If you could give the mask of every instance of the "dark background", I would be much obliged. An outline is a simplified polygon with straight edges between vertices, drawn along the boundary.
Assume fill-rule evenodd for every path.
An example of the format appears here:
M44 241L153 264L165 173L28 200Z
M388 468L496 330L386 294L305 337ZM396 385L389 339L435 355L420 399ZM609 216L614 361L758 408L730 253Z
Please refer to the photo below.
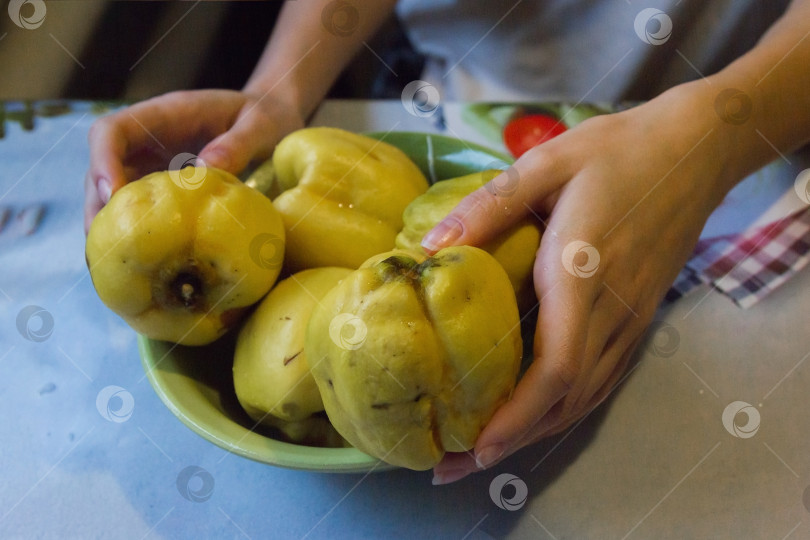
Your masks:
M8 36L5 44L0 37L0 49L14 41L27 40L12 59L16 62L26 62L25 48L50 48L52 53L57 44L67 51L59 60L73 65L62 81L54 81L55 70L49 75L47 66L31 62L29 94L36 95L37 81L47 80L62 90L52 98L108 100L123 99L142 99L167 90L172 71L154 77L154 92L141 80L135 93L127 90L133 74L131 67L154 46L154 53L169 62L184 62L183 58L168 59L174 52L167 42L156 44L164 26L175 23L172 39L198 40L201 30L194 25L210 15L215 34L212 39L200 39L204 44L195 53L204 59L193 59L198 64L191 79L182 83L182 88L241 88L251 73L269 37L282 5L280 1L236 1L172 2L122 1L100 2L103 7L80 47L70 41L72 30L65 14L66 9L81 11L92 3L48 0L46 22L36 30L19 29L4 13L0 13L0 36ZM375 38L371 39L328 94L333 98L399 98L404 85L420 76L422 60L412 49L396 19L392 17ZM193 16L178 22L178 14L193 8ZM29 96L0 95L4 99L25 99ZM380 59L397 73L395 77ZM4 68L0 64L0 78Z

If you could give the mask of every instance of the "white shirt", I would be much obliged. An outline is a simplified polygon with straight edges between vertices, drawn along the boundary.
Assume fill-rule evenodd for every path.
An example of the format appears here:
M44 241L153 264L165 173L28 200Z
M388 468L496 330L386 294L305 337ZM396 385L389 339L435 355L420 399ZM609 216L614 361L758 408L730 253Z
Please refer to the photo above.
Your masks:
M767 29L786 9L789 0L409 0L402 0L396 8L414 46L429 58L423 78L439 88L443 98L462 100L511 100L609 102L649 99L671 86L714 73L750 49Z

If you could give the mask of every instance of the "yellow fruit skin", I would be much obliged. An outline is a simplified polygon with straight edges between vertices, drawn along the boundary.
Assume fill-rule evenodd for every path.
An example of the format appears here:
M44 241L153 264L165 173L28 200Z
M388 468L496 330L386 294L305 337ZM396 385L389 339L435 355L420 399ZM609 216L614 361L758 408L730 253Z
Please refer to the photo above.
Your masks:
M349 269L333 267L322 267L301 271L279 282L263 299L242 326L237 337L233 366L234 388L240 404L254 420L273 426L277 425L276 419L288 422L301 421L324 409L320 394L310 372L304 348L306 328L313 309L324 295L353 271Z
M418 251L426 254L420 244L424 236L449 213L468 194L481 187L500 173L500 170L488 170L459 177L440 181L434 184L423 194L414 199L403 212L403 227L395 241L396 248ZM493 255L506 271L518 300L518 305L521 312L526 312L537 304L533 284L533 270L536 254L541 238L541 227L532 219L527 218L513 226L497 238L480 247Z
M282 192L273 202L282 215L287 232L288 244L285 266L292 271L321 266L332 266L356 268L370 256L393 248L395 238L402 226L402 212L410 201L427 190L428 183L418 167L400 150L384 142L335 128L313 127L299 130L287 136L277 145L272 158L276 179Z
M522 354L518 309L509 279L500 264L484 250L467 246L447 248L421 262L395 251L390 257L376 256L374 263L362 266L329 292L313 311L307 331L305 349L329 419L342 436L356 448L389 463L416 470L427 470L439 462L446 451L456 452L469 450L497 408L508 399L514 387Z
M188 167L180 171L154 173L120 188L93 220L86 242L86 259L95 288L102 301L138 332L150 338L190 345L204 345L217 339L240 320L247 308L262 298L276 281L282 266L285 233L280 215L267 197L244 185L234 176L222 170ZM194 295L184 297L182 283L190 284Z

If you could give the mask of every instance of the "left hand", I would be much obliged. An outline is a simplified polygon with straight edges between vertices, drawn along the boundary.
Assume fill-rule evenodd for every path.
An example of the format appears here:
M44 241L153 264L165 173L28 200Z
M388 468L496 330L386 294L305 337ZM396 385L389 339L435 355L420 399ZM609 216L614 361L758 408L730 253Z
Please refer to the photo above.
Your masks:
M274 93L261 95L231 90L195 90L170 92L132 105L101 118L94 123L89 132L90 162L85 178L85 232L87 232L94 217L109 200L112 194L126 184L153 172L168 169L173 157L181 153L198 153L197 158L209 165L238 175L251 161L258 162L269 157L275 144L285 135L304 126L304 120L292 105Z
M532 211L545 220L546 228L536 258L533 275L539 308L532 362L508 402L501 406L479 437L473 453L448 454L434 470L434 483L447 483L494 464L523 447L566 428L594 409L620 380L633 353L662 298L691 253L708 216L731 187L723 179L723 137L709 96L675 89L635 109L591 119L526 153L507 171L464 199L422 242L429 251L460 244L481 245Z

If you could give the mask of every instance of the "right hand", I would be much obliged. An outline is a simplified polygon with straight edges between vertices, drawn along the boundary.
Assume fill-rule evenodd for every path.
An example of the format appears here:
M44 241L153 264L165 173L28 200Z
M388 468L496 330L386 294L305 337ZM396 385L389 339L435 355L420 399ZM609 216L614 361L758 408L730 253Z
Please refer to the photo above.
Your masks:
M84 227L87 232L94 217L109 200L110 196L128 182L156 171L167 169L173 157L182 152L193 153L207 165L238 174L251 162L268 159L276 143L285 135L304 126L304 120L295 107L266 96L256 96L234 90L197 90L173 92L143 101L106 116L95 122L89 131L90 163L85 179Z
M490 467L516 451L573 425L597 407L623 378L634 351L655 314L661 300L690 256L708 217L739 178L727 173L734 154L735 134L713 109L715 91L700 81L676 87L637 107L621 112L594 117L521 155L509 172L472 192L424 238L422 244L431 254L450 245L484 245L527 215L543 216L546 228L536 255L533 278L539 304L532 361L508 401L499 408L482 431L473 452L449 454L434 469L435 483L448 483L480 469ZM499 194L498 185L510 188Z

